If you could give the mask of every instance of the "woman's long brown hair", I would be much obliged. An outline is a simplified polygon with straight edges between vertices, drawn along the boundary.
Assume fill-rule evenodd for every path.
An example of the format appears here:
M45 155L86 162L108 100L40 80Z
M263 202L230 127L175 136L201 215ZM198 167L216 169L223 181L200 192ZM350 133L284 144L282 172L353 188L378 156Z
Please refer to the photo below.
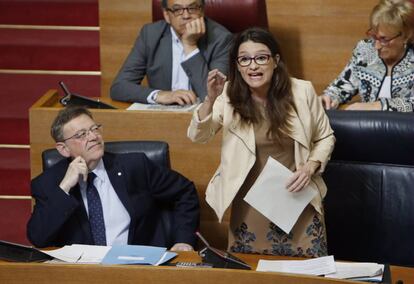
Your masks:
M247 41L251 41L263 44L267 46L271 52L272 57L275 59L278 54L280 58L277 67L274 71L271 81L267 96L267 117L270 121L270 126L267 133L276 143L280 144L282 135L290 133L288 122L288 117L290 112L294 107L292 94L290 77L282 57L279 45L273 36L269 31L259 28L249 28L236 36L230 49L229 74L229 83L227 91L230 101L230 103L233 107L235 112L239 114L243 124L258 123L262 117L259 110L254 103L249 87L242 77L237 68L237 60L239 48L241 44Z

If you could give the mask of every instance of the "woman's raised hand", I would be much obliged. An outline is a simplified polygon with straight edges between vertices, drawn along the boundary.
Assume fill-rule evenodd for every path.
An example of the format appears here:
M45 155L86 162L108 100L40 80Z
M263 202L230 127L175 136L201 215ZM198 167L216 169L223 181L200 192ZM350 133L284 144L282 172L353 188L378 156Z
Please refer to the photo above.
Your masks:
M226 79L226 76L217 69L214 69L209 72L207 80L207 95L204 101L198 111L198 116L201 121L208 115L212 112L213 105L217 97L222 93Z
M207 80L207 95L206 100L208 100L212 103L214 103L215 99L222 93L226 79L226 76L217 69L214 69L209 72Z

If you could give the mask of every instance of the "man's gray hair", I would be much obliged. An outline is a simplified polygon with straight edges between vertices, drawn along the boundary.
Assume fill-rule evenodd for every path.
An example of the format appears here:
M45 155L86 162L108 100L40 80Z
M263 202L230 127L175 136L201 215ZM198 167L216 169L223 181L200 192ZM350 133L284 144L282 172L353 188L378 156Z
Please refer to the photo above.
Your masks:
M73 119L78 117L82 115L86 115L92 119L93 119L93 117L90 111L86 108L82 106L68 106L63 109L59 112L57 116L54 120L51 127L51 135L55 142L61 142L64 140L63 133L63 128L65 124L66 124Z
M168 0L162 0L161 2L162 8L166 9L168 6ZM205 0L199 0L201 5L204 7L205 3Z

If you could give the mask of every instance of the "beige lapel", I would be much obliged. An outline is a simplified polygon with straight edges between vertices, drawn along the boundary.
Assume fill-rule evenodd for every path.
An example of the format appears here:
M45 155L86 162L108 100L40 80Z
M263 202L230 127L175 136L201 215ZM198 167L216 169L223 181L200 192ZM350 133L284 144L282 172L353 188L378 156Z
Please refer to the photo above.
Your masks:
M255 138L253 125L247 125L243 127L240 126L240 116L236 115L230 125L229 130L232 133L242 140L246 147L250 150L252 154L255 154ZM289 123L291 131L289 135L291 138L299 143L307 149L309 149L310 139L307 135L308 133L304 127L296 112L294 110L289 118Z
M301 144L301 145L307 149L309 149L310 141L310 136L309 138L307 134L309 134L309 129L307 132L306 130L298 116L296 112L294 110L288 120L290 125L291 132L289 134L290 137L294 140Z

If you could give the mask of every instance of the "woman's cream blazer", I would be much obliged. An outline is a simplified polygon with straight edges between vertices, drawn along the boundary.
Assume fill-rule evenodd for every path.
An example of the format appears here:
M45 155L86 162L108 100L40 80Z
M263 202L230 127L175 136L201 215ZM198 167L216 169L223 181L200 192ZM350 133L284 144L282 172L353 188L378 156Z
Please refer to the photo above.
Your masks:
M226 210L230 205L255 162L255 139L254 130L252 125L241 126L239 115L234 113L227 96L225 87L223 93L217 98L214 104L212 113L207 116L204 120L200 121L198 117L198 109L195 111L189 127L187 135L193 142L206 143L223 127L223 132L221 152L221 163L209 183L206 192L206 201L214 210L220 222ZM292 91L297 113L292 113L290 123L292 128L290 136L294 141L294 155L296 167L310 160L321 162L321 166L311 180L311 187L320 193L310 202L319 213L323 215L322 200L326 196L327 188L320 175L323 171L334 147L335 139L327 117L320 101L317 97L311 82L292 78Z

